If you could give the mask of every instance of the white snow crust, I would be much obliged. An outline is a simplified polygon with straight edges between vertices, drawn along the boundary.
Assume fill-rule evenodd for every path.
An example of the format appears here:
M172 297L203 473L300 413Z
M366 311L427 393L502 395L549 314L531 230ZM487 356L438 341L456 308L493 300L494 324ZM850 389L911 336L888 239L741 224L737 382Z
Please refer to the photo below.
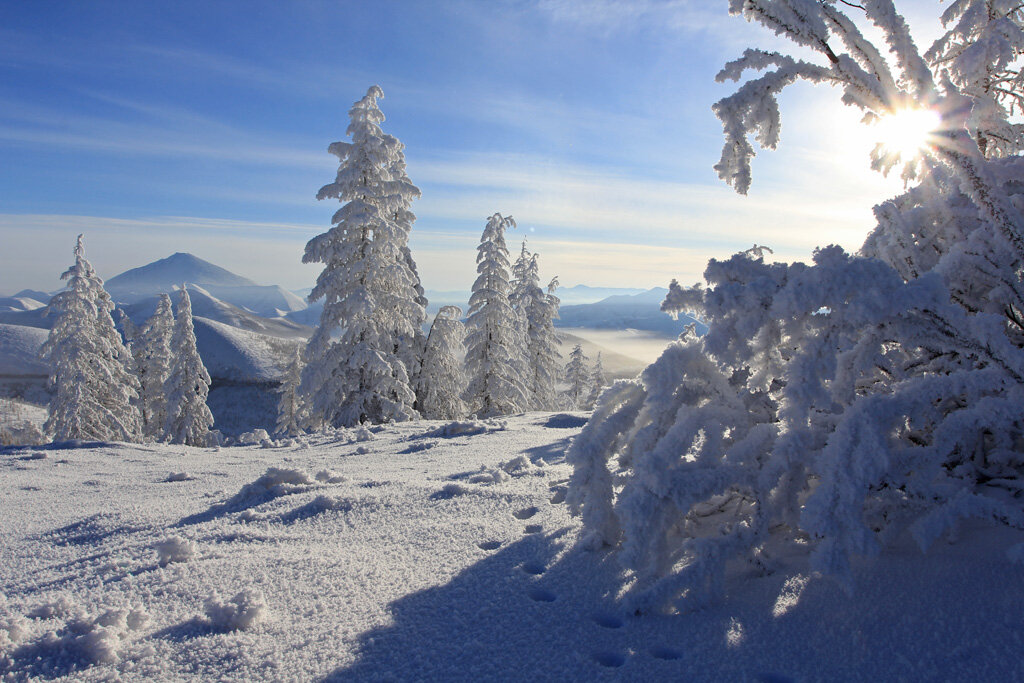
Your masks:
M109 443L70 448L0 448L0 484L3 488L0 542L0 680L296 681L461 680L1024 680L1024 567L997 549L1024 542L1024 533L979 522L964 522L956 542L937 541L924 556L909 535L855 568L857 592L852 596L809 570L806 557L777 557L775 571L754 576L747 565L729 571L724 600L692 614L634 616L616 601L620 570L613 556L576 548L580 528L563 503L570 470L562 455L585 415L531 413L502 419L507 429L464 429L468 423L414 422L293 439L288 446L203 448Z

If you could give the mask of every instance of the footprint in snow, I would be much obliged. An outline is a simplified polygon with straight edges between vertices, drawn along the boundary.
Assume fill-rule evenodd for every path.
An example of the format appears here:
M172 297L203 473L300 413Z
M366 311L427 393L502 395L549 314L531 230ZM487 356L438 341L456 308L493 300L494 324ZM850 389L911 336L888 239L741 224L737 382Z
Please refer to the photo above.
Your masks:
M538 511L539 511L537 507L529 507L517 511L513 513L514 517L520 520L524 520L529 519L536 515Z
M533 588L528 592L528 596L533 600L537 602L543 602L547 603L554 602L557 598L555 594L545 589L539 588Z
M555 505L562 504L566 501L567 493L567 489L564 487L557 487L552 489L553 495L550 499L550 503Z
M542 564L538 562L526 562L521 567L525 573L536 576L540 576L546 572L546 567Z
M609 629L616 629L621 628L624 624L623 620L617 616L610 614L596 614L592 616L592 620L599 626Z
M524 534L535 534L543 532L543 526L539 524L526 525L524 530Z
M610 668L617 668L623 666L626 661L625 655L616 652L606 651L594 653L593 657L596 662L602 666Z
M502 541L492 540L484 541L477 544L480 549L487 551L492 551L498 549L502 545Z
M663 646L655 646L650 651L651 656L657 659L670 661L681 659L681 653L671 648Z

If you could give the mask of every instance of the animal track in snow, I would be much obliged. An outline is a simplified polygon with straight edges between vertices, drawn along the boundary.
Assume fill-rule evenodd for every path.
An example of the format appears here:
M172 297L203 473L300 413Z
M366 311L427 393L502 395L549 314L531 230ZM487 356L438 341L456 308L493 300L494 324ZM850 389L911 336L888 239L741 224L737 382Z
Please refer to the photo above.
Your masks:
M624 624L623 620L617 616L610 614L596 614L592 616L593 621L598 625L604 628L615 629L621 628Z
M557 598L555 594L550 591L540 588L533 588L528 592L528 596L533 600L537 602L548 602L546 603L554 602Z
M541 575L546 572L546 567L542 564L538 562L526 562L521 567L525 573L537 576Z
M650 651L651 656L657 659L666 660L677 660L681 658L681 654L674 649L663 646L655 646Z
M615 668L623 666L626 661L626 657L622 654L615 652L606 651L594 653L593 657L596 662L604 667Z
M564 487L558 487L553 490L553 495L550 499L550 504L561 504L565 502L567 495L567 489Z
M526 525L524 532L526 534L534 534L539 533L543 531L543 526L539 524L532 524L530 525Z
M513 513L516 518L520 520L526 520L532 518L539 511L537 507L529 507L517 511Z
M490 551L498 549L502 545L502 541L492 540L484 541L477 544L481 550Z

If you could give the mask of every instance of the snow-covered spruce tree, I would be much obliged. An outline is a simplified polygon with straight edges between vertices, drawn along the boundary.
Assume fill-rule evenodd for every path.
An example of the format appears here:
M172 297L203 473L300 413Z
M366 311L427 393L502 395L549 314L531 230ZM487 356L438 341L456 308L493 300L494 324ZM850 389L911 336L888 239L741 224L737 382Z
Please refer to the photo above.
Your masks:
M432 323L427 339L417 394L420 398L420 406L423 417L428 419L451 420L462 418L468 413L462 397L467 383L463 366L465 329L461 321L462 311L458 306L443 306Z
M537 401L533 390L531 356L529 347L530 331L529 308L534 295L533 286L540 283L534 256L527 249L527 243L524 238L520 254L512 265L509 295L508 299L515 316L514 328L518 336L512 347L520 353L519 363L524 372L523 380L528 401L521 407L525 410L537 410Z
M629 571L629 601L636 610L698 605L721 593L727 561L739 559L770 570L775 556L811 549L812 566L851 587L850 557L873 554L890 538L908 527L923 549L964 517L983 517L1024 528L1021 504L1005 492L1018 490L1024 475L1024 421L1016 407L1024 394L1024 361L1017 318L1016 305L1019 288L1021 219L995 165L986 160L966 127L964 97L947 82L939 88L890 1L863 1L863 15L880 30L896 62L893 68L847 15L830 2L734 0L732 8L824 56L825 66L751 49L720 76L738 79L748 66L768 71L716 105L728 140L717 171L743 193L749 185L752 149L745 135L754 130L762 146L773 147L779 135L777 93L798 79L841 86L847 102L882 117L910 102L930 103L943 113L944 127L922 159L905 160L904 174L957 189L945 203L934 203L926 191L901 206L882 207L887 233L871 237L865 250L878 258L853 258L834 246L816 251L813 265L765 264L763 248L708 263L705 289L674 288L665 309L699 316L710 328L702 339L690 334L672 346L635 381L619 381L601 395L593 416L566 454L574 469L567 501L584 522L588 545L612 545ZM887 171L900 161L879 148L872 159L876 168ZM914 234L915 226L941 225L946 234ZM943 246L936 255L928 253L930 239ZM993 296L996 306L970 304Z
M604 371L601 354L599 351L590 375L590 389L583 407L586 409L593 409L601 393L607 385L607 378Z
M554 322L559 316L560 301L555 293L559 285L558 277L554 277L549 283L547 289L534 298L529 309L529 316L531 323L531 367L533 374L533 390L536 402L536 409L548 411L557 410L559 401L556 388L562 367L562 357L559 350L560 340L556 332Z
M42 358L50 365L49 385L53 394L44 430L56 441L91 439L95 440L138 441L141 430L141 418L137 407L139 384L130 369L130 355L116 330L111 315L114 305L89 261L84 258L83 236L79 234L74 252L76 262L60 276L67 281L66 288L51 299L48 314L54 317L53 325L41 351Z
M300 390L302 371L304 365L301 356L302 347L296 346L293 356L285 372L279 390L278 415L274 433L286 436L295 436L299 434L305 421L303 415L303 402Z
M214 423L214 418L206 403L211 379L197 349L190 299L186 286L182 285L171 338L172 361L164 387L166 399L166 415L163 438L170 443L197 446L208 446L210 441L210 429Z
M335 181L320 189L317 199L336 198L344 204L332 217L333 228L307 242L303 262L325 264L309 297L310 301L324 299L323 313L306 349L307 364L303 372L302 391L307 400L310 426L351 426L364 422L402 421L418 417L407 361L412 363L408 347L417 345L420 324L425 320L424 301L407 243L414 216L408 207L419 191L406 176L401 142L380 130L383 115L376 102L384 93L375 85L349 111L351 122L347 130L353 141L332 143L328 150L341 160Z
M590 381L591 371L587 363L588 359L582 349L581 345L576 344L570 354L569 360L565 368L565 381L569 385L565 393L569 409L582 409L590 392Z
M527 252L525 239L520 255L513 267L512 290L509 299L514 310L518 313L524 337L521 348L525 351L523 361L526 374L525 382L529 391L530 409L549 411L558 409L558 396L555 388L562 370L558 339L553 322L558 316L559 299L554 293L558 286L557 277L552 279L546 293L540 286L538 254Z
M143 433L146 438L158 441L163 440L167 413L167 398L165 393L164 384L170 374L171 360L171 343L174 325L174 318L170 297L166 294L161 294L155 311L138 332L131 346L135 362L135 370L139 378L143 423Z
M505 229L516 226L514 220L496 213L489 218L482 235L477 256L477 278L472 288L467 321L466 361L468 381L465 397L468 409L480 418L515 413L527 409L529 402L529 390L524 379L525 374L521 359L522 353L515 345L519 338L518 317L509 304L509 256L504 237Z
M1024 51L1024 8L1015 0L953 0L942 15L942 24L948 29L928 50L925 57L933 69L944 72L958 89L971 99L970 114L966 123L967 130L974 136L982 154L990 158L1015 154L1022 149L1024 126L1009 121L1009 113L1024 113L1024 80L1020 68L1020 59Z

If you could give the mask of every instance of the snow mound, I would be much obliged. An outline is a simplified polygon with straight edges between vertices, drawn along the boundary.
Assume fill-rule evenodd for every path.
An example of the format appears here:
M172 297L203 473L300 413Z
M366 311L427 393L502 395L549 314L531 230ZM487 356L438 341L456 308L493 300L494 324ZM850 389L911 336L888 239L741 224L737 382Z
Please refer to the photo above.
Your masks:
M150 621L144 609L109 609L94 617L88 616L65 598L62 602L39 606L30 613L33 618L62 618L70 614L74 614L59 631L47 630L33 644L38 650L59 653L63 656L96 664L113 664L121 661L121 651L137 632L145 628ZM30 640L30 630L22 617L0 617L0 652L14 644Z
M281 496L304 492L317 485L317 482L301 469L269 467L264 475L254 481L243 486L238 493L225 503L225 508L229 510L249 508Z
M227 601L223 601L216 594L207 599L204 604L205 612L212 626L222 631L250 630L267 620L269 613L265 597L261 591L251 588L246 588Z
M105 612L94 619L86 618L75 619L68 624L66 639L78 649L88 659L96 663L113 663L119 661L119 651L124 643L130 639L132 632L140 630L148 623L148 615L142 610L113 609Z
M345 476L331 470L325 470L327 469L319 471L315 476L315 478L318 482L334 484L347 482L349 479Z
M173 536L155 545L155 549L157 553L159 566L165 566L171 563L181 563L190 561L197 555L197 547L195 543L190 540L180 536Z
M270 437L267 431L261 428L258 428L251 431L239 435L235 441L236 445L261 445L265 442L270 441Z
M67 595L61 595L55 600L38 605L29 612L28 616L34 619L44 619L63 618L75 613L77 608L74 602L69 599Z
M451 438L459 436L469 436L498 431L506 431L508 422L496 420L467 420L465 421L455 421L442 425L435 429L424 432L418 435L419 438L435 437L440 438Z
M8 615L4 614L0 616L0 667L3 667L3 654L7 651L11 649L29 636L29 632L28 625L25 619L19 615Z
M529 475L544 476L544 460L539 460L539 464L532 463L525 455L521 455L508 461L499 462L496 468L481 467L480 471L469 478L469 482L481 484L500 483L510 479Z
M493 468L489 469L485 466L481 466L480 472L469 477L468 481L471 483L482 484L500 483L506 481L510 478L504 471L498 468Z

